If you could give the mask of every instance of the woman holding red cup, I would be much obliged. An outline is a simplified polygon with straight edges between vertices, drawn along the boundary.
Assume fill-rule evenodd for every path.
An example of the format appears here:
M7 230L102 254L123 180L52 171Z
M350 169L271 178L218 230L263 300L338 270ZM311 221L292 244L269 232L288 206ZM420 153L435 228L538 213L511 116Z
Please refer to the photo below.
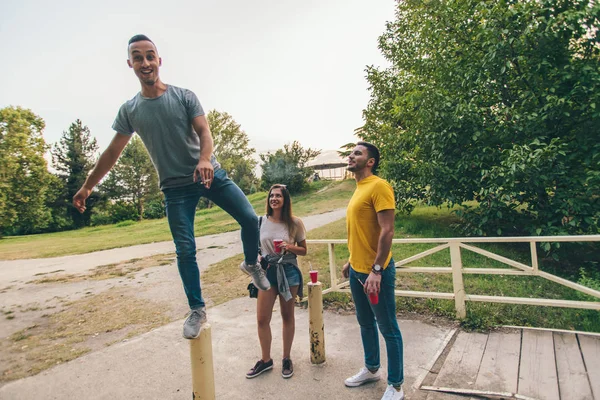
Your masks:
M290 354L295 331L295 300L298 295L302 298L302 275L298 267L297 256L304 256L307 252L305 228L301 220L293 216L291 198L286 186L281 184L276 184L271 187L267 198L266 215L261 218L260 226L261 264L268 265L266 275L271 284L270 289L265 291L259 290L257 301L257 315L258 335L261 348L261 359L246 374L246 378L253 378L273 368L273 361L271 357L271 346L272 338L270 324L275 301L279 296L280 308L283 325L283 349L282 372L283 378L290 378L293 374L293 366Z

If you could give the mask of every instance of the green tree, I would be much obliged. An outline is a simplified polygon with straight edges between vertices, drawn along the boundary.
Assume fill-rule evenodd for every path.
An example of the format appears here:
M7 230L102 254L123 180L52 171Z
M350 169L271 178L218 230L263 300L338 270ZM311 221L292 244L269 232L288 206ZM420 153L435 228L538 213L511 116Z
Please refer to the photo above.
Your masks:
M47 177L48 179L48 189L46 193L46 199L45 204L51 214L51 218L45 231L50 232L61 231L71 229L73 228L73 222L69 214L69 210L66 205L68 201L65 194L66 192L65 183L57 174L49 173Z
M225 169L230 177L245 193L249 193L256 180L254 172L257 162L251 157L255 153L255 149L250 147L248 135L241 129L241 125L236 122L231 115L225 112L221 112L213 110L208 113L207 118L213 136L214 146L214 153L223 169Z
M283 149L279 149L273 153L269 152L260 155L262 172L262 184L263 188L267 189L272 185L277 183L286 185L290 193L297 193L303 190L307 184L307 178L313 175L314 169L306 166L308 162L320 154L321 151L309 148L304 149L297 140L292 143L284 145Z
M353 149L356 145L356 143L352 142L350 142L340 146L340 150L337 151L338 155L343 158L347 158L351 153ZM356 130L357 133L360 132L360 128Z
M47 165L44 155L46 147L42 134L45 125L43 119L36 115L30 110L19 107L10 106L0 110L0 234L25 234L39 232L46 228L50 220L50 213L45 204L48 187L48 176Z
M542 235L598 233L600 216L600 68L599 24L600 2L588 0L454 0L398 1L396 17L379 40L379 47L392 66L385 69L367 68L372 99L364 113L366 122L358 136L380 146L383 156L382 173L393 181L400 203L399 208L410 211L411 200L418 199L434 204L463 204L474 199L479 207L461 209L468 232L476 234L527 234Z
M130 202L134 205L137 212L137 217L141 220L144 215L144 205L148 201L160 198L161 194L158 185L158 179L157 174L144 145L140 138L135 136L127 145L117 163L110 172L107 178L100 186L101 190L109 199Z
M56 207L65 208L68 216L71 219L73 227L78 228L89 225L92 211L98 200L99 195L95 192L89 198L86 205L86 211L82 214L72 206L71 200L75 194L83 184L95 161L95 157L98 150L96 139L92 137L88 127L83 125L78 118L63 134L59 142L54 145L52 152L54 168L58 171L58 177L62 180L64 190L61 196L58 197Z

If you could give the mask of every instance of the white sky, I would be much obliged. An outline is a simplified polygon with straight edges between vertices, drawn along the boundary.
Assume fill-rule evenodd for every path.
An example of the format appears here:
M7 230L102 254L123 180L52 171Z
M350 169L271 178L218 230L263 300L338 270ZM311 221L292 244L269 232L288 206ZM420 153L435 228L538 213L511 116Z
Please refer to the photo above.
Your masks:
M394 19L395 0L222 0L169 1L63 0L55 2L43 0L2 0L0 4L0 106L17 105L31 109L46 121L44 136L47 143L54 143L75 119L81 119L98 141L102 151L114 136L111 126L120 105L139 91L139 82L126 63L128 39L136 33L145 33L154 41L162 58L161 79L166 83L191 89L197 94L205 110L215 109L230 113L250 137L251 145L261 152L298 140L305 148L334 149L356 139L352 131L362 125L362 111L370 99L364 70L367 65L384 65L385 61L377 48L377 39L384 31L386 22Z

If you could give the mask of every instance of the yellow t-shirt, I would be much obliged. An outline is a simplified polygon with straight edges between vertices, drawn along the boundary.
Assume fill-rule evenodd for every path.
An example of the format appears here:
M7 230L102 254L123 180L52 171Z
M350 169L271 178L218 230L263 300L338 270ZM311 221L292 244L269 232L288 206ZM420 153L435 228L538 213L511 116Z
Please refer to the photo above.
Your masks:
M355 271L363 273L370 273L377 254L378 243L380 232L380 228L377 218L377 212L395 208L394 192L390 184L377 176L372 175L357 182L357 187L348 205L346 215L348 243L350 255L349 261ZM392 257L391 250L382 266L386 268Z

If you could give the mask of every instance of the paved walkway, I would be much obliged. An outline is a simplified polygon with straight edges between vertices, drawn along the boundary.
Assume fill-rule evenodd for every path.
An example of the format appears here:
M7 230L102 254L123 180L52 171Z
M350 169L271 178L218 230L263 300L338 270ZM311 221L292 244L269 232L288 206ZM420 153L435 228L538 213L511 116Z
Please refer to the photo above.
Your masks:
M346 388L343 383L345 378L355 373L362 365L362 352L359 329L354 315L342 315L324 311L326 362L323 366L313 366L309 360L308 309L297 308L296 333L292 352L296 374L286 381L281 376L281 319L277 308L273 315L273 358L276 364L273 370L251 380L245 379L245 373L260 357L260 349L256 333L255 299L240 298L210 309L208 315L212 334L216 395L217 399L288 399L292 400L335 399L380 399L386 387L385 380L357 388ZM181 321L176 321L153 331L87 355L34 376L10 383L0 389L0 400L69 399L103 400L108 399L160 399L187 400L192 397L191 371L188 342L181 337ZM408 398L414 399L412 384L426 373L428 366L442 347L452 328L438 327L414 320L399 320L405 344L405 390ZM382 364L386 365L385 346L382 340Z
M274 370L256 379L246 380L245 373L258 359L260 351L256 330L254 299L242 298L209 309L209 320L212 330L217 399L379 399L385 389L385 381L353 389L344 388L343 380L357 371L362 365L362 353L359 329L353 314L345 315L329 312L324 312L327 362L321 366L312 366L309 361L308 311L297 307L296 336L293 351L295 374L292 379L284 380L280 377L281 341L281 320L276 306L273 321L273 356L276 362ZM8 383L0 388L0 400L55 399L189 399L192 394L188 342L181 338L181 327L183 320L179 320L130 340L124 341L48 370L35 376ZM172 242L162 242L79 255L45 259L6 261L0 262L0 285L8 283L24 288L0 294L0 298L8 304L17 304L30 301L35 292L43 289L38 286L24 283L36 274L51 272L61 268L66 273L80 273L101 265L152 255L174 252ZM426 367L443 346L450 329L408 320L400 322L405 339L406 391L411 394L411 384L426 372ZM238 231L197 238L202 268L220 260L242 252ZM303 218L308 231L344 217L346 211L342 209L327 213ZM179 284L174 267L166 266L156 268L156 278ZM43 286L48 295L54 295L53 290L66 290L63 284ZM70 290L81 290L75 283ZM385 366L385 350L382 361Z

